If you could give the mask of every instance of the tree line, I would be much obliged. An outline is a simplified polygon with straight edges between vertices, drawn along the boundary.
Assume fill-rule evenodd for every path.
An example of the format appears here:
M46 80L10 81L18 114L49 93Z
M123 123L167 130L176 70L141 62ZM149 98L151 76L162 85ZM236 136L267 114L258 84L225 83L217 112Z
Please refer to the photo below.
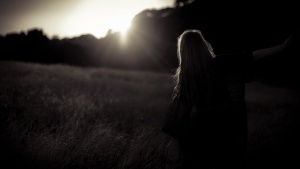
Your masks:
M126 69L131 69L172 72L178 65L176 53L176 49L177 37L186 29L200 29L204 35L214 48L216 54L223 53L253 50L270 46L282 43L291 33L299 29L297 22L298 10L293 10L294 6L288 3L274 4L265 6L254 1L247 3L241 3L233 5L228 2L224 3L215 1L183 0L175 0L175 7L160 9L146 9L135 16L132 21L132 26L127 35L125 43L122 42L120 33L109 31L104 38L96 38L92 35L88 34L77 37L60 39L47 37L43 31L37 28L19 33L11 33L4 36L0 36L0 60L15 60L31 62L48 63L58 63L69 64L79 66L97 66ZM293 55L288 58L278 58L268 62L268 69L280 73L277 69L278 64L285 68L294 63L295 59ZM263 70L267 67L262 66L258 69Z

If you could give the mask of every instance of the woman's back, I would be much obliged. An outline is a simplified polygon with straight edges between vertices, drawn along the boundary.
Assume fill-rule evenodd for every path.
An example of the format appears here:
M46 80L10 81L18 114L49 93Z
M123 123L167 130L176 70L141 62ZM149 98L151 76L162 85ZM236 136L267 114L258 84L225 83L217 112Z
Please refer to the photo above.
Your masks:
M294 51L295 46L299 44L299 31L293 34L282 44L275 46L250 52L222 55L215 55L211 46L205 39L199 30L186 30L179 37L177 50L178 54L179 64L175 77L177 81L169 107L165 114L165 116L161 130L173 137L167 148L169 156L180 147L183 155L183 168L235 168L237 169L246 168L247 134L247 117L245 99L245 83L249 82L253 80L253 62L264 58L279 55L287 52ZM178 159L178 156L173 157L172 159Z
M251 75L247 69L250 69L251 60L252 56L251 53L241 53L237 54L223 55L216 56L212 65L212 79L211 88L215 91L211 92L210 101L204 104L202 99L197 100L190 117L190 127L184 139L183 148L186 152L184 156L191 165L190 167L203 166L217 168L223 168L226 166L232 168L238 168L246 161L246 156L247 140L247 116L244 96L245 92L245 83L251 81ZM202 98L200 95L198 98ZM194 163L192 159L195 159Z
M178 52L179 66L175 75L177 82L173 93L173 97L170 103L169 108L165 115L165 120L162 127L163 131L179 141L183 151L183 162L185 167L192 168L198 168L201 166L207 168L240 168L241 164L245 161L243 155L246 155L247 125L246 110L244 97L245 91L245 84L249 79L250 75L248 69L251 67L252 53L244 53L225 55L215 55L210 44L205 40L200 31L194 30L187 30L178 38Z

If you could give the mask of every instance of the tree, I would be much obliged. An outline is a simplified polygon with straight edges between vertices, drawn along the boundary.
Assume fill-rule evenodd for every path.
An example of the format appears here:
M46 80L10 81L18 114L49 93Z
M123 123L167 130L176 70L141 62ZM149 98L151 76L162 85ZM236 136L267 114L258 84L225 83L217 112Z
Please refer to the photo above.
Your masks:
M180 6L184 6L185 5L193 2L197 0L175 0L175 5L176 7Z

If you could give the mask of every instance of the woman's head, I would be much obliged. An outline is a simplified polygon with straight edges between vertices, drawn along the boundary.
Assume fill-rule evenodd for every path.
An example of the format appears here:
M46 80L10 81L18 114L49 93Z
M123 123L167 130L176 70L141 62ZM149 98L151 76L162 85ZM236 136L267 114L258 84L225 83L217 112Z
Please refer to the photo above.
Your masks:
M211 46L209 42L207 42L202 34L199 30L186 30L179 36L178 40L177 49L177 53L179 62L179 66L183 72L188 71L192 73L198 69L206 69L207 66L209 66L210 62L215 55Z
M210 76L210 68L212 59L215 55L211 46L209 42L207 42L202 34L200 30L186 30L179 36L178 41L177 48L177 52L179 64L175 77L177 81L176 89L179 91L184 90L185 94L189 97L193 97L195 91L199 90L199 84L204 87L208 85Z

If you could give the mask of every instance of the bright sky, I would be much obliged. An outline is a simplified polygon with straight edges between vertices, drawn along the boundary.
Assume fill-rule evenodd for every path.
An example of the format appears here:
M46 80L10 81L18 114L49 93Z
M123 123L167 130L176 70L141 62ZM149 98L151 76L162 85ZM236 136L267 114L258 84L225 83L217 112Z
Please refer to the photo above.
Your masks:
M32 28L41 28L49 38L55 35L61 38L64 37L71 37L89 33L99 38L104 36L110 28L115 31L125 31L130 25L131 19L138 13L145 9L156 9L170 7L174 4L174 0L1 0L0 5L0 34L3 35L10 32L15 32L26 31Z

